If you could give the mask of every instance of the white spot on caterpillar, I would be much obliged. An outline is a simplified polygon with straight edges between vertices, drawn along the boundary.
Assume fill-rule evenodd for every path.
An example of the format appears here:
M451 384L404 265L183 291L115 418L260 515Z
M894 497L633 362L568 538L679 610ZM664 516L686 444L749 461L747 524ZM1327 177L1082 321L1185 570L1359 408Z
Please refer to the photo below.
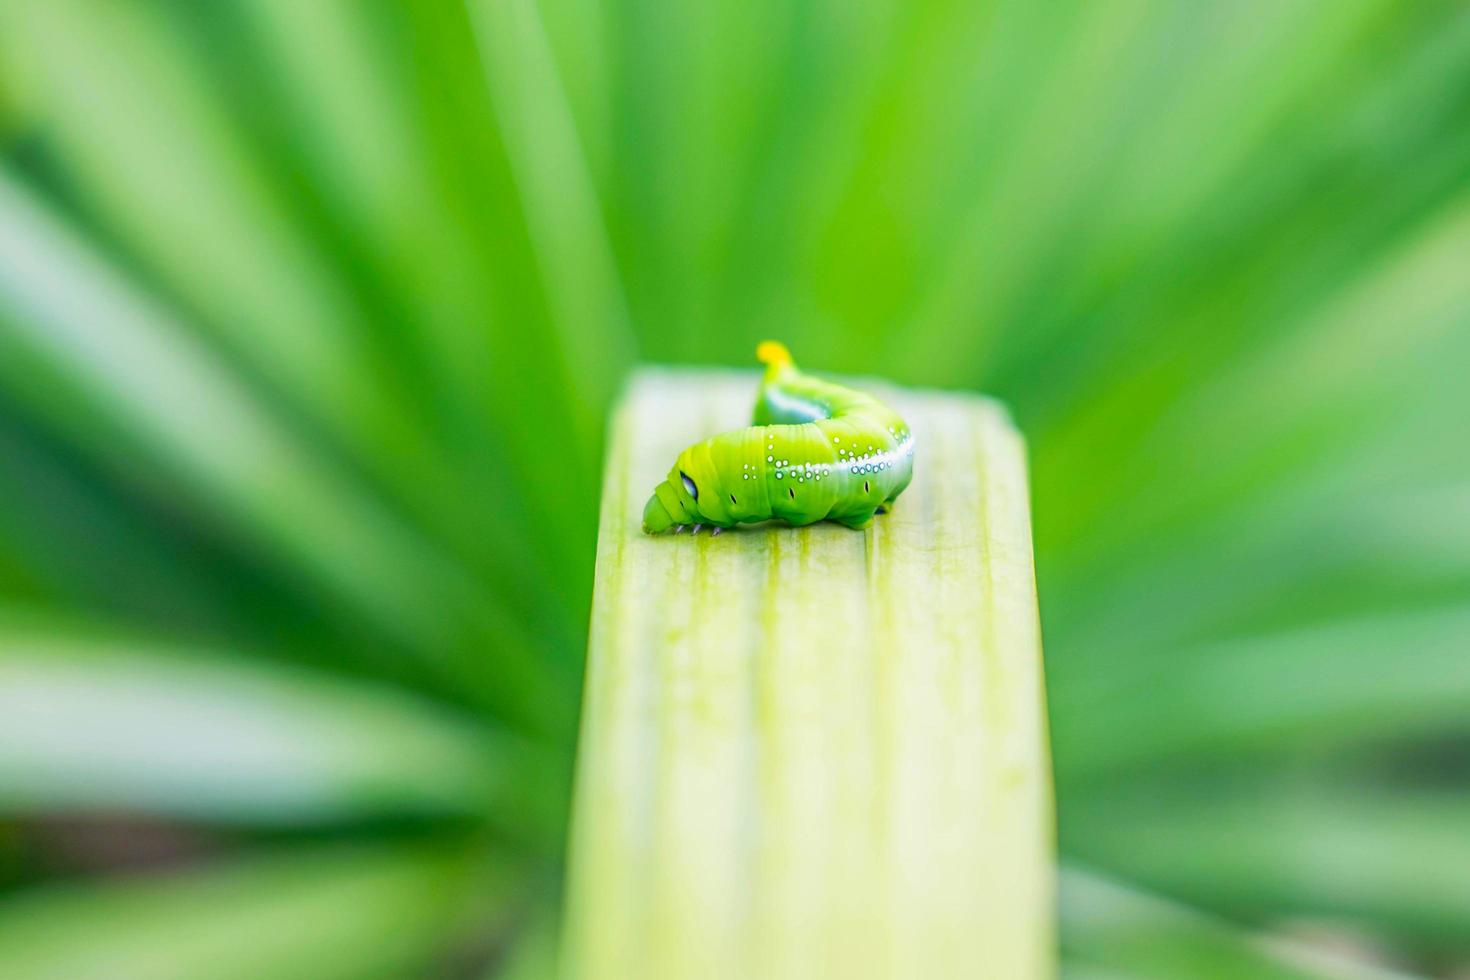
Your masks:
M778 480L782 478L782 472L778 471L776 473L776 477Z
M774 458L773 456L768 455L767 460L767 462L773 462Z

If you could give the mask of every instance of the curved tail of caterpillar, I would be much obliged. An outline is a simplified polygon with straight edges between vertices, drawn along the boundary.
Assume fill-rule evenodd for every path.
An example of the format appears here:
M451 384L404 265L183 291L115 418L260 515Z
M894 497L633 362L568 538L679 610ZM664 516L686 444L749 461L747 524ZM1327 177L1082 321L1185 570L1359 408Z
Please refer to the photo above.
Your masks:
M767 340L758 345L755 356L767 367L757 394L753 426L716 435L684 450L644 507L643 528L648 534L710 525L716 533L738 524L777 520L797 526L830 519L859 529L866 526L905 489L912 478L914 440L902 418L871 395L801 373L784 344Z

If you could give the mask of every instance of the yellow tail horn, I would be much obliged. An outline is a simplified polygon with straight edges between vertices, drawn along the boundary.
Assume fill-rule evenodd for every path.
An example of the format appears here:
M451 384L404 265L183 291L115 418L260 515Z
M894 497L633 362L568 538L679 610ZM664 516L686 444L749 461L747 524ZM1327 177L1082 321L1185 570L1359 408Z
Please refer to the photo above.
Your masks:
M756 357L762 363L772 367L777 367L793 363L792 357L786 346L778 341L767 340L760 343L756 349Z

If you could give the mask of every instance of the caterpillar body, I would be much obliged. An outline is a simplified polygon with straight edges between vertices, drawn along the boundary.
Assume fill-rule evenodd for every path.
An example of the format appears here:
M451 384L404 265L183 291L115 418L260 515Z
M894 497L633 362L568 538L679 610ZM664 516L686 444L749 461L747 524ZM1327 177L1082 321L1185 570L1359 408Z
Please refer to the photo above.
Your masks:
M777 520L796 527L828 520L863 529L892 504L912 480L914 435L901 417L869 394L809 376L797 369L785 346L768 340L757 347L757 358L767 366L758 392L753 426L714 436L685 449L649 499L643 513L643 531L652 534L710 525L715 533L738 524Z

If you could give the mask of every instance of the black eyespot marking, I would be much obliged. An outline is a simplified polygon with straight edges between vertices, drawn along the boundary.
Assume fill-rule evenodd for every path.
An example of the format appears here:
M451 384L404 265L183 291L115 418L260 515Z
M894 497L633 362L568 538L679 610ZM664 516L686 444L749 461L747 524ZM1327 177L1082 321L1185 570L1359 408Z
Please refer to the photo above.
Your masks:
M869 483L868 481L864 481L864 492L866 493L870 492Z
M699 495L697 486L689 476L681 471L680 475L683 485L686 490L693 498L697 500Z
M789 488L788 491L791 498L794 499L795 495L794 488Z
M732 505L738 505L735 495L731 494L730 499Z

